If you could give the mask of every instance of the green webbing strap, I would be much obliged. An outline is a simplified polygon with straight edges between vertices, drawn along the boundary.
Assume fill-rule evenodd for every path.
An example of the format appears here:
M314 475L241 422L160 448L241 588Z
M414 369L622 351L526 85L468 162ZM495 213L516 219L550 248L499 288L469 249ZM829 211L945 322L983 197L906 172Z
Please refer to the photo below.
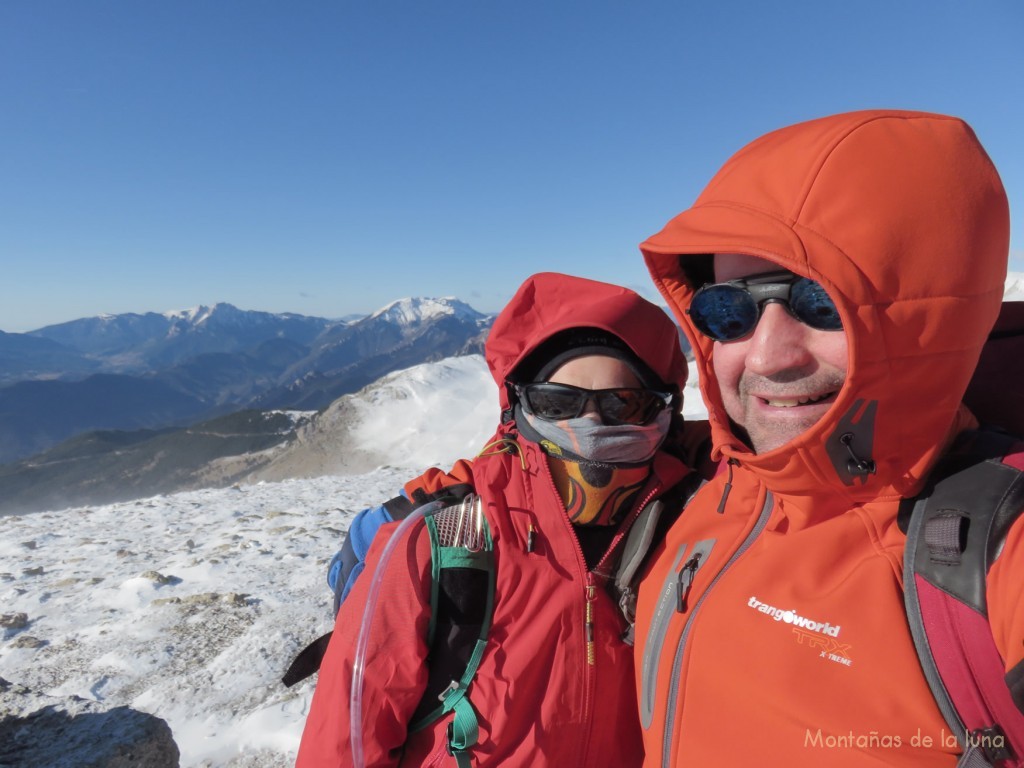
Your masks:
M442 712L446 713L450 711L454 713L453 719L449 724L447 732L447 751L455 758L459 768L466 768L470 767L469 749L477 743L479 736L479 725L476 713L466 696L469 682L475 673L486 647L486 640L482 639L477 642L464 674L458 683L453 683L444 696L442 703Z

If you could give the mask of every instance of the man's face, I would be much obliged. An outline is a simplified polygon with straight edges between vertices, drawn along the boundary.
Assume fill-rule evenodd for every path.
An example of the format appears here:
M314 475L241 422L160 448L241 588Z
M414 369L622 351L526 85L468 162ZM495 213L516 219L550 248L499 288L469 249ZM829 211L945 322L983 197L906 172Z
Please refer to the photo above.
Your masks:
M846 331L817 330L800 322L779 303L767 303L753 333L734 342L714 342L713 365L726 411L733 422L745 431L755 452L761 454L782 446L814 425L830 408L845 380L848 362ZM716 254L714 258L715 280L721 282L779 270L778 265L763 259L737 254Z

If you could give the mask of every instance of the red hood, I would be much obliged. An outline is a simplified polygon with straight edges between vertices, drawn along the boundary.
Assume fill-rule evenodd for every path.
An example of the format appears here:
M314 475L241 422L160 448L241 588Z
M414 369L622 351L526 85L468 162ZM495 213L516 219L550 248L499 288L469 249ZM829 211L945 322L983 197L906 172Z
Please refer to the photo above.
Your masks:
M687 375L687 363L679 345L678 330L666 312L627 288L557 273L539 273L527 279L496 319L486 343L486 359L499 388L502 410L509 406L504 383L522 360L541 343L560 331L581 327L595 327L616 335L667 384L676 384L682 391Z
M969 126L957 118L915 112L865 111L820 119L776 131L751 143L727 161L693 206L640 246L652 276L690 338L697 358L717 451L750 467L775 491L804 495L809 487L828 487L856 500L912 495L960 419L960 402L1001 303L1009 243L1009 217L1006 197L998 174ZM756 456L731 432L711 365L712 343L693 329L685 313L694 289L686 272L701 262L700 253L735 252L761 257L821 283L838 305L848 338L850 358L846 383L829 413L810 430L779 449ZM877 473L853 477L844 466L845 449L837 443L841 434L854 431L858 455L875 460Z

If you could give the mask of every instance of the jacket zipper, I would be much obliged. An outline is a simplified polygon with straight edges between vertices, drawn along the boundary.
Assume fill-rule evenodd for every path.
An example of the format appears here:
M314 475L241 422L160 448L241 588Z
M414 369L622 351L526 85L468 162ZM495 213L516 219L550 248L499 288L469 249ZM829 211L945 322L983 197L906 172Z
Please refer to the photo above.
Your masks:
M628 517L623 521L604 554L594 568L594 572L606 579L611 578L611 574L604 570L605 562L626 537L643 510L663 488L660 482L656 482L640 503L636 504Z
M698 600L686 621L679 639L673 661L665 710L664 732L661 765L666 768L671 765L672 744L674 733L675 715L678 702L682 663L686 642L696 616L707 597L723 576L750 547L764 529L770 516L774 503L773 495L770 491L766 493L765 501L753 528L738 548L714 577ZM687 562L680 573L679 586L682 582L682 572L686 571Z
M578 565L584 577L584 652L586 660L583 671L584 683L583 717L589 725L588 732L593 730L593 692L594 684L593 673L595 662L593 607L592 600L596 598L596 589L593 579L593 574L587 570L585 557L578 540L566 515L561 516L576 552ZM537 463L541 466L540 472L547 480L549 490L558 504L562 504L561 499L547 463L542 457ZM590 741L589 733L580 746L579 753L581 758L579 766L588 766L588 748Z
M596 629L594 617L594 604L597 594L597 587L595 581L595 573L599 573L604 562L624 538L644 508L656 495L661 488L661 482L656 482L640 503L635 505L629 517L620 527L607 550L595 567L594 571L588 571L584 554L570 522L566 516L561 515L574 544L578 561L585 573L584 604L584 629L586 662L584 670L584 716L591 732L594 728L592 704L594 681L593 675L596 670L596 649L595 645ZM542 460L537 462L542 468L541 472L547 480L548 488L560 505L561 499L546 461ZM582 767L588 765L588 750L591 739L588 737L584 742L580 751Z
M592 573L587 573L587 585L585 589L586 598L585 609L585 629L587 665L591 667L596 666L595 632L594 619L594 602L596 598L596 588Z

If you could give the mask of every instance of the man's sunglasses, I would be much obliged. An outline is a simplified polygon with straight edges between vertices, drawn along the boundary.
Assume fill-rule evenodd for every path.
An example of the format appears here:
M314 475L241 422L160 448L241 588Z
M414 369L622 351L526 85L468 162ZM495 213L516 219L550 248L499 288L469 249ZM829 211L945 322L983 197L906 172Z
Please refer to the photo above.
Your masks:
M842 330L842 322L835 304L818 282L783 271L779 271L726 282L706 285L696 292L687 311L697 329L703 334L716 341L724 342L740 339L753 332L767 303L781 303L793 317L814 329L832 331Z
M557 421L579 417L584 411L588 403L593 403L605 425L646 425L672 403L672 395L644 388L622 388L591 390L564 384L545 382L512 385L515 391L529 413L548 421Z

